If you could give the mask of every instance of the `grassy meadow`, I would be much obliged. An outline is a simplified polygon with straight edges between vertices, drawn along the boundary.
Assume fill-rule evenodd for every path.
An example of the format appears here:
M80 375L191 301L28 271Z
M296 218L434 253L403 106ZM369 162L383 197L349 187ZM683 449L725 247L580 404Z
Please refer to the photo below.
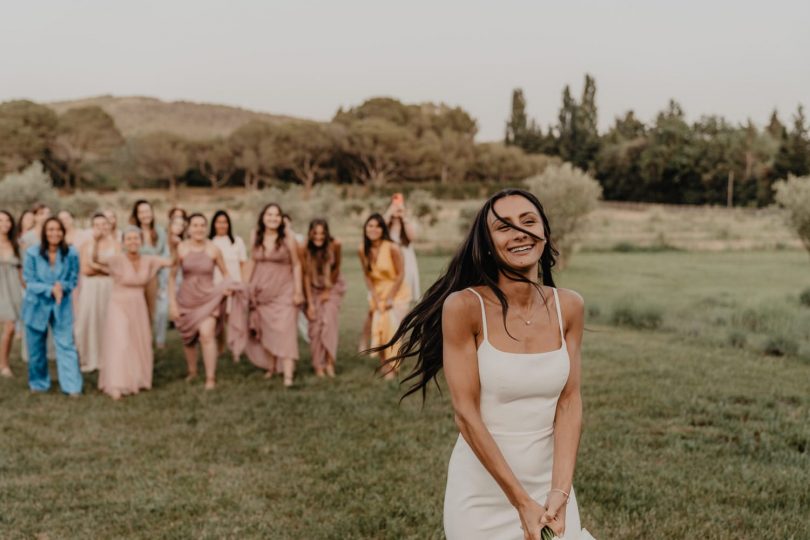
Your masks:
M456 436L448 397L432 391L424 409L416 398L398 405L399 389L373 377L374 361L355 354L365 297L358 262L349 257L345 269L350 286L342 314L342 339L337 380L319 380L310 374L307 349L302 348L297 388L284 391L279 380L267 381L249 364L220 359L218 390L205 393L201 383L186 384L179 340L173 333L170 348L157 354L154 390L115 403L97 392L95 375L87 378L86 396L74 401L55 392L34 396L27 392L24 365L14 356L15 379L0 382L0 538L136 538L413 539L442 538L442 502L447 460ZM559 284L582 291L590 310L583 354L585 425L575 483L584 524L599 540L678 538L725 539L760 538L801 539L810 537L810 422L810 368L805 340L799 355L765 356L753 342L740 348L726 342L736 312L749 306L799 312L796 288L807 284L808 256L795 250L759 253L616 253L579 253L558 276ZM432 280L446 261L445 257L425 256L420 259L424 281ZM650 330L634 323L633 312L658 308L661 321ZM613 312L621 307L632 316L614 325Z

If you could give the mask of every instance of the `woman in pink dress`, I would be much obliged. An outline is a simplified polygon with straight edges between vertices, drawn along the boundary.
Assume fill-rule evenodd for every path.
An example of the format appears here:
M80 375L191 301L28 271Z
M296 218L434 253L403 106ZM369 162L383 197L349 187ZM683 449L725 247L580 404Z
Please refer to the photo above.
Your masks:
M150 389L152 384L153 357L151 324L144 290L160 269L171 265L171 259L140 254L143 233L138 227L128 226L123 233L123 243L124 253L112 256L107 263L107 270L113 280L113 284L104 324L98 385L100 389L116 400L125 395L138 393L141 389Z
M76 302L76 312L75 327L76 343L79 354L81 372L90 372L99 369L102 349L103 332L113 281L107 273L107 263L112 256L117 255L120 250L120 244L112 237L109 222L103 213L95 213L92 219L91 240L84 243L79 250L82 293Z
M299 307L303 304L302 271L295 239L285 233L281 207L271 202L260 213L251 257L245 266L250 298L250 304L246 353L251 362L267 371L266 377L271 378L276 371L283 371L285 387L292 386L296 361L299 356L297 336L297 322Z
M303 257L303 280L307 303L307 317L309 321L308 329L313 367L318 377L328 376L334 377L339 333L338 318L340 305L346 290L346 286L340 272L341 258L341 245L339 241L331 237L327 221L317 218L310 223L307 242Z
M218 354L217 335L222 331L227 297L231 293L234 283L230 278L220 250L207 237L207 219L202 214L196 213L189 216L188 239L181 241L177 247L176 259L170 273L169 284L170 314L183 341L188 370L187 381L196 378L198 366L197 341L201 346L206 377L205 386L206 390L215 389L216 358ZM225 281L214 285L214 271L217 267L223 275ZM175 286L178 269L182 269L183 278L179 288Z

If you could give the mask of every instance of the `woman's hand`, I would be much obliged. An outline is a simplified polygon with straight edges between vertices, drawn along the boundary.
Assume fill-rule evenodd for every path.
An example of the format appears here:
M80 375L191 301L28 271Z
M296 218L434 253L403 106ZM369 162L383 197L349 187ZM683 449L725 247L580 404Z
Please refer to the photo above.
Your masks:
M393 308L393 300L389 298L383 301L383 306L382 311L387 311Z
M57 281L54 285L52 289L52 294L55 300L57 305L61 304L62 298L63 300L64 292L61 283Z
M293 296L293 302L295 306L302 306L304 303L304 297L302 293L300 292L295 292Z
M541 519L541 525L550 527L558 537L562 537L565 532L565 519L568 497L559 491L555 490L548 494L546 502L546 509Z
M313 306L309 305L306 310L306 315L308 320L310 321L314 321L315 319L315 310Z
M169 309L169 316L172 321L176 323L179 318L179 312L178 307L175 302L170 302Z
M527 503L517 507L524 535L524 540L541 540L540 532L543 526L541 523L541 517L546 513L546 509L535 501L530 499Z

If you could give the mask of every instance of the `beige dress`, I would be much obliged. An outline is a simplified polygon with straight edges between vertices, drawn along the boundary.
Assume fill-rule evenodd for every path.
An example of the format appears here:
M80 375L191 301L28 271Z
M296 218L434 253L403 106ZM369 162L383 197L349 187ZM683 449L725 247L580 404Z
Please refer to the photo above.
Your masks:
M151 325L145 295L145 288L157 273L160 268L158 256L141 255L137 269L125 254L112 256L108 263L113 283L108 306L102 342L102 351L98 386L100 390L112 395L116 393L123 395L138 393L142 389L149 389L152 385L153 357Z
M100 364L102 344L102 332L106 318L108 305L113 284L113 279L109 276L101 275L83 276L81 278L81 292L76 301L75 337L82 372L90 372L98 369ZM99 262L106 263L115 253L114 247L99 253L98 258Z
M570 366L557 290L553 289L558 324L562 343L560 349L535 353L511 353L496 349L488 339L487 317L483 299L475 289L468 289L478 298L481 308L483 338L478 348L477 355L480 384L480 413L485 424L514 474L533 499L542 504L551 487L554 452L554 426L557 401L568 379ZM492 475L487 471L463 436L459 434L449 462L444 507L444 527L447 540L524 540L518 513ZM576 496L572 487L565 516L566 530L563 540L594 540L581 526Z

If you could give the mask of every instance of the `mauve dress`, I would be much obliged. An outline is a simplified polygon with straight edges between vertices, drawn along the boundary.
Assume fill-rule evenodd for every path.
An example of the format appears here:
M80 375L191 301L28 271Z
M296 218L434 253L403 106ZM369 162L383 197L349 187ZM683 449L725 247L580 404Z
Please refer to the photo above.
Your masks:
M152 385L153 359L151 324L145 296L145 287L154 277L160 268L158 257L141 254L137 269L125 254L119 254L110 258L108 264L110 275L113 281L109 302L107 306L101 350L98 385L99 389L110 395L117 393L124 395L137 393L142 389L150 389Z
M338 318L340 305L346 290L346 283L340 274L336 281L331 287L327 287L324 276L318 276L309 266L315 262L309 262L308 269L312 298L308 299L315 313L314 319L309 321L308 330L313 368L322 370L327 364L327 355L336 361L338 344L339 330ZM331 270L334 260L334 254L331 250L326 270ZM323 301L321 296L326 290L328 295Z
M294 305L294 276L292 266L292 258L286 243L266 254L263 247L254 248L253 255L255 267L249 283L249 305L247 341L245 351L251 362L263 369L282 371L281 359L290 358L297 360L299 356L297 326L299 308ZM277 358L276 366L271 366L267 351Z
M181 266L183 274L183 280L176 295L179 316L175 324L184 344L188 346L195 345L199 336L199 326L207 318L212 316L216 317L216 334L220 333L223 327L223 316L225 312L226 302L225 287L233 284L233 280L229 279L214 285L214 270L216 266L214 259L207 254L205 250L188 252L181 260Z

